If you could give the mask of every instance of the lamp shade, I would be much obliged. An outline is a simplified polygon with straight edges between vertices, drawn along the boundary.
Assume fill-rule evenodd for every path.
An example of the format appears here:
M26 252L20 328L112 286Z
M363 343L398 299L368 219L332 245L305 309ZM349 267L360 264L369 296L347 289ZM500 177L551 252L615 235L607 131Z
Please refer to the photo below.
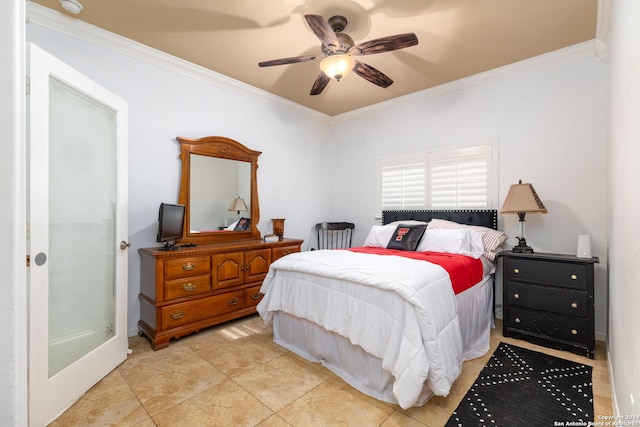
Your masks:
M234 198L228 210L230 211L234 211L238 212L243 211L247 211L248 209L243 199L239 197L235 197L237 198Z
M546 214L547 210L538 196L532 185L528 183L523 184L520 180L519 183L511 186L505 200L500 213L539 213Z
M350 55L344 54L334 54L323 59L320 64L321 70L329 77L338 81L350 73L353 69L355 65L355 60Z

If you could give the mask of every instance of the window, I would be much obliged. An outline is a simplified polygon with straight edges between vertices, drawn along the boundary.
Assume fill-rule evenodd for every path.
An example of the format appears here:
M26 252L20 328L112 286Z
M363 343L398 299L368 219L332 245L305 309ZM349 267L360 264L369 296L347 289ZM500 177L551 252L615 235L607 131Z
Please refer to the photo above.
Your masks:
M381 160L380 171L381 206L383 210L396 209L483 209L493 206L492 189L494 185L492 155L492 144L428 153L406 158Z

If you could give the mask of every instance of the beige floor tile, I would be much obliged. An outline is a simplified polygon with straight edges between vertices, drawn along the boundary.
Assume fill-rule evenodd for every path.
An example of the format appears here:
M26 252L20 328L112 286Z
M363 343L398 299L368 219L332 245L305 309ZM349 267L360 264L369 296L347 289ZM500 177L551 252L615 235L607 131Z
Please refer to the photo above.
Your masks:
M142 425L154 425L150 417L118 371L114 370L86 393L81 399L52 423L49 427L93 426L120 425L125 426Z
M319 370L310 367L306 364L301 362L290 354L285 354L262 365L256 367L250 371L233 377L233 380L273 410L277 411L300 397L310 390L329 379L330 375L322 374Z
M216 345L198 346L195 350L199 355L225 374L232 377L243 373L252 370L256 365L265 363L286 353L285 349L272 343L268 343L252 337L243 338L231 341L225 341L215 340Z
M227 380L170 408L153 415L154 420L159 426L176 427L184 426L189 427L210 427L253 426L270 417L273 412L231 380Z
M356 391L347 384L338 379L330 379L320 385L278 412L281 417L293 426L298 427L355 426L361 427L370 426L380 426L394 411L394 406L365 395Z
M395 411L390 417L381 424L381 427L425 427L425 424L413 419L406 414L399 411Z
M492 332L489 352L482 357L466 362L448 397L434 397L422 407L403 410L358 392L320 364L308 361L276 345L272 340L271 328L257 315L203 330L176 341L163 350L153 351L147 338L130 336L128 344L133 353L111 374L89 391L54 423L53 427L109 425L151 427L157 423L162 426L232 426L241 425L267 427L335 426L442 427L501 341L593 366L594 415L613 415L605 344L598 341L595 359L530 344L524 341L503 337L500 320Z
M184 401L224 381L227 377L192 350L185 346L171 346L157 352L147 353L129 361L118 368L122 375L149 413L153 414Z
M151 347L150 341L147 338L139 336L133 336L128 338L130 354L128 356L127 360L137 357L143 354L152 352L154 351Z
M293 427L289 423L276 414L275 414L258 424L256 427Z

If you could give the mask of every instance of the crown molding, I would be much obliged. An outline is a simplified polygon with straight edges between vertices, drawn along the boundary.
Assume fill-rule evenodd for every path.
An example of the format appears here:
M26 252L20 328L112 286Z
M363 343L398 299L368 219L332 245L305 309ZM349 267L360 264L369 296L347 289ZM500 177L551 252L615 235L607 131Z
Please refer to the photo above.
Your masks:
M33 2L29 2L27 22L44 27L93 44L160 67L257 101L271 105L276 104L330 124L332 118L327 115L226 76L124 37L87 23Z
M596 30L596 54L602 61L606 62L608 58L608 52L607 48L608 42L608 36L610 20L610 8L612 0L598 0L598 8Z
M332 117L334 121L341 122L381 112L386 112L390 109L408 105L449 94L494 82L501 79L547 68L579 59L596 56L603 58L596 53L606 51L606 46L595 40L591 40L521 61L430 88L349 112Z

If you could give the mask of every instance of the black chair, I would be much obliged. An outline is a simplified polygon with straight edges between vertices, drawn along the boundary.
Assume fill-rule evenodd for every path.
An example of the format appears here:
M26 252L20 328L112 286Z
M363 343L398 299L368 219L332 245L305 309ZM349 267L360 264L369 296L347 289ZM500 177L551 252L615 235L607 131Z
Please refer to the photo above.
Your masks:
M352 241L352 235L355 224L348 222L323 222L315 225L318 239L318 249L342 249L351 247Z

